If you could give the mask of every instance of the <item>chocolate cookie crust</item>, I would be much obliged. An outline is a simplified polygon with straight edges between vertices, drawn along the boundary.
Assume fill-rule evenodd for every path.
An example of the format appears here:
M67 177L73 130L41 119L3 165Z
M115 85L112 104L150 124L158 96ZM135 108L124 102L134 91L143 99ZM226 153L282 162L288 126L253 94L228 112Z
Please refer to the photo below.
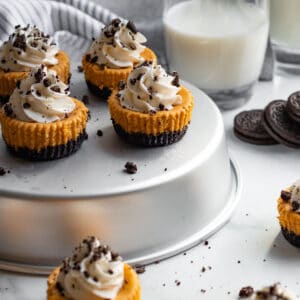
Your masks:
M187 130L188 126L185 126L182 130L174 132L167 132L157 135L149 135L142 133L127 133L118 123L117 125L113 119L112 118L113 125L116 132L122 139L131 144L133 144L146 147L158 147L163 146L170 145L179 141L185 134Z
M54 160L69 156L77 151L81 146L83 142L87 139L87 135L86 130L80 134L76 140L70 140L67 144L55 146L50 146L39 151L34 150L27 148L21 147L23 148L17 148L7 145L8 150L14 155L23 158L27 160L36 161L45 161Z
M95 85L88 81L86 81L88 87L91 92L95 95L103 99L103 100L107 100L111 94L112 92L112 90L107 87L105 87L102 89L101 89Z
M9 100L10 96L8 95L4 95L6 96L0 96L0 107L7 103Z
M300 236L295 234L296 233L292 232L285 228L281 227L281 232L282 230L283 235L287 241L291 243L294 246L300 248Z

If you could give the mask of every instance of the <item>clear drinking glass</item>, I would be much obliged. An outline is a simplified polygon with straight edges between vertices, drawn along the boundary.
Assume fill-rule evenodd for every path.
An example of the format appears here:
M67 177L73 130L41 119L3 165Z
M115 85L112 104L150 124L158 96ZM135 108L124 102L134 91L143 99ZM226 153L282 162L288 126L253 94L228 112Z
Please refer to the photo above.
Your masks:
M244 104L251 96L253 87L259 77L262 67L266 50L269 28L269 18L267 0L256 1L252 0L165 0L163 20L169 69L178 71L182 79L189 81L206 92L224 109L230 109Z
M288 71L286 72L300 74L300 20L299 16L300 8L300 0L270 0L270 19L271 21L270 32L273 46L275 50L276 60L279 70Z

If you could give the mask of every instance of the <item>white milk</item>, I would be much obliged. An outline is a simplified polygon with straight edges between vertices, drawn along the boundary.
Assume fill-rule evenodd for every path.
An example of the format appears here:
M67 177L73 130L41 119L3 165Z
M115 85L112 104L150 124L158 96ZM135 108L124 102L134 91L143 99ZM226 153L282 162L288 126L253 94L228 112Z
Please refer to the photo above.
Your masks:
M300 19L299 15L300 11L300 0L270 0L270 6L271 28L270 28L272 40L276 43L284 47L298 49L300 50Z
M262 9L240 1L224 0L214 1L208 0L184 2L177 4L164 14L165 35L168 59L171 70L177 70L182 78L187 80L204 89L212 91L234 89L253 83L258 79L263 63L266 48L269 24L266 12Z

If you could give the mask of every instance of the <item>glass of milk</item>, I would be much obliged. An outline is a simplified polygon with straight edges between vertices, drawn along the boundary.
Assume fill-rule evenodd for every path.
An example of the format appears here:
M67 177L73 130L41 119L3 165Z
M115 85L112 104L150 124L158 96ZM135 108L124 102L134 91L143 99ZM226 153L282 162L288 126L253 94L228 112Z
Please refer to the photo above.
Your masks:
M299 15L300 11L300 0L270 0L270 17L271 21L270 32L273 46L275 50L276 60L278 64L279 69L286 71L292 71L293 73L300 74L300 19Z
M245 0L165 0L165 8L163 18L167 56L170 71L178 71L182 79L187 80L203 90L213 98L219 106L225 109L231 109L242 105L251 97L253 87L259 77L262 67L266 50L269 28L269 18L267 1Z

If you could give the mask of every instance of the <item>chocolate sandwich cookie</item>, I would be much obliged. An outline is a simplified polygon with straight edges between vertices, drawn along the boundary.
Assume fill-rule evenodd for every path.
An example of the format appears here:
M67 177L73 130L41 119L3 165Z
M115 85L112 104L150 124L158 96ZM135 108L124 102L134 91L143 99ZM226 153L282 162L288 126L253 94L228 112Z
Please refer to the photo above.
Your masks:
M263 110L251 110L249 111L244 111L240 113L235 117L234 122L234 133L237 137L243 141L253 144L260 145L270 145L278 143L267 133L262 123Z
M264 111L264 114L262 120L264 127L270 136L272 136L276 141L289 147L300 148L300 124L297 123L290 118L286 110L287 102L283 100L274 100L268 104Z
M292 119L296 122L300 123L300 91L297 91L289 96L288 99L286 107L286 109L291 119Z

